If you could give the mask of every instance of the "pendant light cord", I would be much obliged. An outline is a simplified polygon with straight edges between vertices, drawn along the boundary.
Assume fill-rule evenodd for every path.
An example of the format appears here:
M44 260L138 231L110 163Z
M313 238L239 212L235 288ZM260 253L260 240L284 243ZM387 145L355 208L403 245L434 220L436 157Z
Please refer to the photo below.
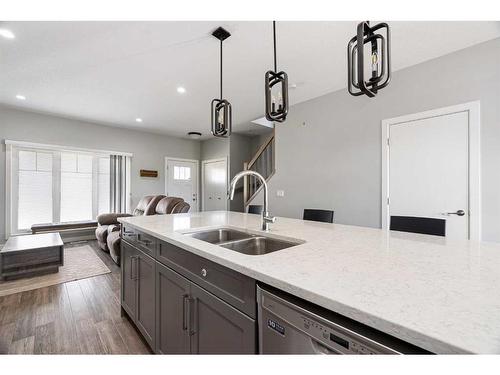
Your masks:
M220 100L224 99L223 98L223 42L221 39L220 44Z
M274 48L274 70L277 74L277 60L276 43L276 21L273 21L273 30Z

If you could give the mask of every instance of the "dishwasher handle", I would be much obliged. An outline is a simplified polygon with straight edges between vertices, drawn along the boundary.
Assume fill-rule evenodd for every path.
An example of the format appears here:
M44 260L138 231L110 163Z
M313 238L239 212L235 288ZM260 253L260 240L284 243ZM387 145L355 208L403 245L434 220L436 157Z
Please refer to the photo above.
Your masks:
M314 353L317 354L339 354L338 352L334 350L329 348L316 340L310 337L311 345L312 348Z

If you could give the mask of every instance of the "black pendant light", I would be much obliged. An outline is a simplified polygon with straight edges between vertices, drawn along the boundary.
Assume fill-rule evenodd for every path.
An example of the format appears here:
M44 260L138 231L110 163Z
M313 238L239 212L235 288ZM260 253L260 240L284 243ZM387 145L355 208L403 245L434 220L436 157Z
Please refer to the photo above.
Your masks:
M368 21L358 24L357 29L357 35L350 40L347 47L348 61L348 90L351 95L355 96L366 95L369 97L375 97L380 89L386 87L389 83L391 76L391 66L390 61L391 57L390 46L390 31L387 23L381 23L371 27ZM370 44L371 51L370 58L366 60L366 65L371 64L371 76L367 81L365 78L365 55L364 50L365 44ZM385 35L380 32L385 30Z
M230 136L232 124L232 114L231 105L227 100L223 99L223 57L222 53L223 49L223 41L232 35L228 31L221 27L219 27L211 34L215 37L220 40L220 99L213 99L211 103L211 131L214 136L224 138Z
M285 122L289 107L288 94L288 75L283 71L278 72L277 65L276 42L276 22L273 20L273 31L274 53L274 71L270 70L265 73L265 98L266 102L265 109L265 116L268 121Z

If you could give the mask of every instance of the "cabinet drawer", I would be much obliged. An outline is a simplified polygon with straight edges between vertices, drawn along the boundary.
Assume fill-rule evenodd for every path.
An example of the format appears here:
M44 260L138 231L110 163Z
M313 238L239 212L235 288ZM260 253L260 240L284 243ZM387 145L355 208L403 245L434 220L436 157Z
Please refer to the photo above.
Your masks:
M159 241L156 255L156 259L160 262L170 267L231 305L253 318L256 318L256 285L255 280L230 269L203 258L164 241Z
M158 245L158 240L154 237L136 230L131 227L126 225L122 225L122 230L121 234L123 239L141 250L149 256L154 257L156 253L156 249Z

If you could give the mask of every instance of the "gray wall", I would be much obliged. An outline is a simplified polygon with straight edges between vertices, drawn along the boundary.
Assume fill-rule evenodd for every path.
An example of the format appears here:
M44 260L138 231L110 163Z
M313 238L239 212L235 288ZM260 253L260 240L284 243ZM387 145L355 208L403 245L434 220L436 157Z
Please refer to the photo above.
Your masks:
M249 161L253 154L251 153L252 149L252 137L242 135L233 133L230 139L230 179L239 172L243 170L243 164ZM237 189L233 200L231 201L229 206L231 211L244 212L243 191L243 180L240 180L237 185Z
M95 149L120 151L133 153L131 175L132 208L143 195L155 193L164 193L164 157L169 156L199 160L200 156L200 142L176 138L101 125L52 116L18 110L6 107L0 105L0 139L2 143L6 139ZM0 233L4 239L5 221L5 144L1 144L0 158L0 173L1 179L0 192ZM139 169L147 169L158 170L159 178L140 178Z
M200 159L202 160L221 159L219 158L229 157L230 149L229 142L229 138L216 138L214 137L207 140L201 141L200 154Z
M335 209L335 222L372 227L381 227L381 120L398 116L471 101L481 100L482 223L484 240L500 241L500 38L393 73L393 82L374 99L350 96L345 89L293 106L286 122L276 126L276 174L270 181L270 206L272 214L300 218L305 207ZM276 197L276 189L285 189L285 198Z
M213 138L202 141L200 155L201 160L217 159L227 157L228 165L229 181L235 174L243 169L243 163L249 160L251 156L252 142L252 138L240 134L232 133L230 138ZM228 206L231 211L243 211L243 204L242 183L237 184L240 188L235 195L234 199L230 201Z

